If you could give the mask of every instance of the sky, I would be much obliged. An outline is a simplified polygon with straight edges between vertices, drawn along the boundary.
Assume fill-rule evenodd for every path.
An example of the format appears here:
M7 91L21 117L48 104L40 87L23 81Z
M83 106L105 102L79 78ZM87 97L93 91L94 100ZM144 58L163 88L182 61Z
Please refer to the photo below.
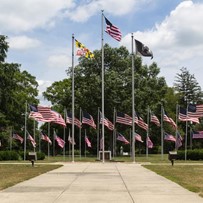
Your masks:
M194 75L203 90L203 29L202 23L203 15L203 0L173 0L169 1L159 0L56 0L0 0L0 34L8 37L9 48L6 61L21 64L20 69L28 71L31 75L35 76L39 84L39 96L41 105L48 102L42 98L42 92L55 81L59 81L67 78L66 71L72 64L72 34L91 51L101 49L101 36L102 28L105 29L105 22L102 27L102 19L101 10L104 10L105 17L120 29L122 33L122 40L118 42L104 32L104 43L108 43L112 47L126 46L131 53L131 35L133 32L134 38L146 45L152 50L154 57L152 60L148 57L143 57L143 64L149 65L155 61L160 69L160 76L164 76L168 85L173 86L177 74L182 67L186 67L189 72Z

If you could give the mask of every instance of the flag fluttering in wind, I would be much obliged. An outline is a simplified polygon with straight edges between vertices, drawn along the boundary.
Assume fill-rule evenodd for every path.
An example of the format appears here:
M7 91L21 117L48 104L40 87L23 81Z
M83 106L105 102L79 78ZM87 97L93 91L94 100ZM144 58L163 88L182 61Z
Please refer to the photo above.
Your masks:
M100 123L101 125L103 121L104 123L104 124L108 129L113 131L114 130L114 126L112 122L110 121L104 116L104 122L102 118L102 114L100 111Z
M143 143L144 142L139 134L135 133L135 140L136 140Z
M85 56L87 58L94 58L94 54L87 48L82 43L75 39L75 44L78 49L76 53L77 56Z
M153 144L149 136L147 136L146 141L147 147L149 148L153 148Z
M191 134L192 134L192 138L195 139L203 139L203 131L192 131Z
M122 35L122 34L119 28L114 25L105 17L104 16L106 24L106 28L105 32L107 33L113 38L118 41L121 41Z
M151 50L141 42L135 39L136 49L137 47L137 52L141 54L143 56L147 57L151 57L151 60L153 58L153 54Z
M62 116L60 116L62 115L57 112L52 110L51 111L52 116L54 119L53 118L52 122L63 126L66 127L66 124Z
M143 119L139 116L138 117L138 121L137 125L143 129L147 131L148 130L148 126L147 123L145 123Z
M19 135L17 133L13 133L13 134L12 138L20 141L22 145L24 139Z
M164 135L164 140L169 141L177 142L176 141L176 139L173 135L166 133Z
M89 140L87 136L85 136L85 141L87 145L87 146L91 148L92 146L91 147L91 142Z
M72 113L70 112L67 113L66 123L71 124L72 124ZM76 118L74 118L74 125L75 125L80 128L81 128L81 124L82 125L80 121Z
M55 132L54 133L54 138L57 142L59 147L60 146L62 148L64 148L65 144L65 141L58 136L57 136Z
M168 117L167 113L163 110L163 121L168 122L175 130L177 127L177 126L175 122L174 122L172 118Z
M93 118L89 113L85 112L83 112L82 123L85 124L89 125L95 129L96 129L96 125Z
M52 142L48 136L49 135L46 135L42 130L41 132L41 139L48 142L48 143L52 144Z
M188 121L195 122L195 123L199 123L199 118L195 117L191 117L187 115L187 113L186 109L185 109L181 107L179 107L179 112L178 119L181 121L186 121L184 122Z
M160 127L160 122L156 115L152 113L151 114L150 121L159 127Z
M194 104L189 104L188 107L188 115L189 117L198 118L203 117L203 104L198 104L200 105L196 104L198 105Z
M36 146L36 143L32 136L30 135L28 131L27 130L28 135L27 139L31 141L31 143L35 149Z
M116 115L116 123L120 123L126 125L130 125L131 127L132 123L132 117L130 117L130 116L126 114L121 112L117 112Z
M116 139L122 142L124 142L124 144L129 144L129 141L121 134L117 132L117 138Z
M177 138L175 144L175 148L177 149L182 146L182 140L183 140L179 132L177 132Z

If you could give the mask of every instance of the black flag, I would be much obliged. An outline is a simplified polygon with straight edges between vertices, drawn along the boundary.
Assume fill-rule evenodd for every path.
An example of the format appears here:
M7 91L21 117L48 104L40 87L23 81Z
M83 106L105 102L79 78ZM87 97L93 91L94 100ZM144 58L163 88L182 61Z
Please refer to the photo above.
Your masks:
M135 40L136 48L137 48L137 52L139 52L142 56L151 57L151 60L153 58L153 54L151 50L146 46L144 44L137 40Z

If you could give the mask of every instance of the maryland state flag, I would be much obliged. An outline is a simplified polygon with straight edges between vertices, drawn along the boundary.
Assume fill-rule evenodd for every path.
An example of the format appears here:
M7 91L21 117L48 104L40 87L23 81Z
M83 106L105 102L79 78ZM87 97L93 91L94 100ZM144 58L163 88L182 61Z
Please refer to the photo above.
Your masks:
M151 57L151 60L153 58L153 54L151 50L149 48L139 41L135 39L136 49L137 47L137 52L141 54L143 56L147 57Z
M94 54L82 44L82 43L75 39L75 42L76 46L78 49L76 53L77 56L85 56L87 58L94 58Z

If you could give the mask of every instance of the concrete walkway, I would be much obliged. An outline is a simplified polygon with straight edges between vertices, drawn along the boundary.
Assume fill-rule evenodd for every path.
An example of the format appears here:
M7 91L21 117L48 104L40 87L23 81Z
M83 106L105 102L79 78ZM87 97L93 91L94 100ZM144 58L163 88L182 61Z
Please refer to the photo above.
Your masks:
M139 164L135 163L65 163L62 167L18 184L12 187L6 189L0 192L0 203L65 203L63 202L72 203L113 203L111 202L120 203L175 203L203 203L203 199L196 194L191 192L172 182L146 169Z

